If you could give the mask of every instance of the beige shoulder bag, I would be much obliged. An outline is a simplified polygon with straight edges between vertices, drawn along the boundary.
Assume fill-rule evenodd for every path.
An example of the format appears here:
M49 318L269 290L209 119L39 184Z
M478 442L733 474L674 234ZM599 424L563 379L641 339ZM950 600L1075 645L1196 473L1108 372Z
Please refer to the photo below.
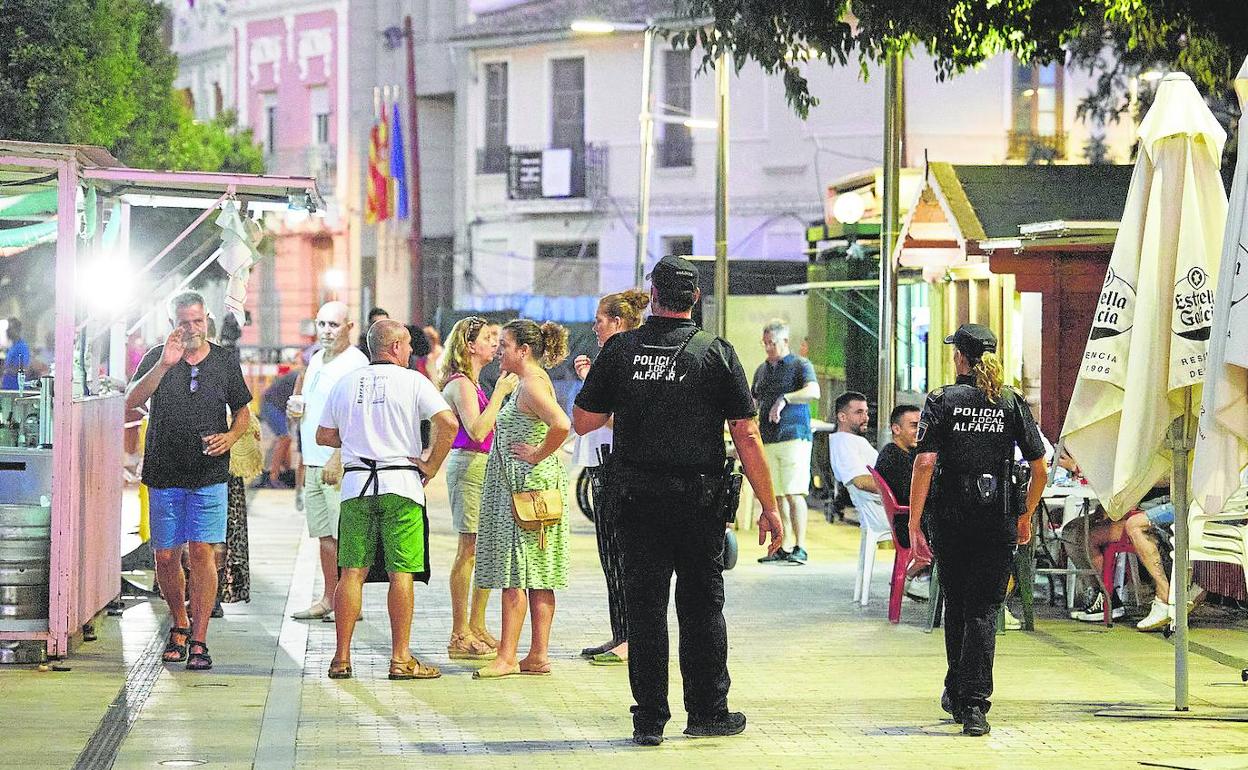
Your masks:
M539 548L544 550L546 543L545 531L547 527L556 525L563 519L563 496L559 488L554 489L513 492L512 497L512 511L514 520L522 530L538 532Z

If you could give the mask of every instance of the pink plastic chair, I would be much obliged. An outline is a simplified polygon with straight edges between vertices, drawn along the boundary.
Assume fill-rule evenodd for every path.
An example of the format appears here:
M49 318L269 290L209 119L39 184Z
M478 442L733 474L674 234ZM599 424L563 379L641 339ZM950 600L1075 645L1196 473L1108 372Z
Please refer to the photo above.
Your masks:
M903 547L897 540L894 522L899 513L909 515L909 506L899 506L894 494L887 483L874 467L868 466L868 471L876 483L879 490L883 508L889 524L895 551L895 558L890 583L890 593L888 615L889 622L895 624L900 623L901 606L907 572L912 560L918 560L918 556L912 547Z
M1125 555L1136 556L1136 551L1128 535L1124 532L1119 541L1108 544L1103 551L1102 584L1106 590L1104 606L1104 623L1106 627L1112 627L1113 623L1112 614L1112 603L1111 597L1115 589L1115 574L1118 556ZM1135 586L1135 593L1138 603L1139 587L1135 571L1137 566L1129 561L1126 566L1127 576ZM1128 513L1127 518L1144 513L1139 509L1133 509ZM1128 579L1124 578L1124 587Z

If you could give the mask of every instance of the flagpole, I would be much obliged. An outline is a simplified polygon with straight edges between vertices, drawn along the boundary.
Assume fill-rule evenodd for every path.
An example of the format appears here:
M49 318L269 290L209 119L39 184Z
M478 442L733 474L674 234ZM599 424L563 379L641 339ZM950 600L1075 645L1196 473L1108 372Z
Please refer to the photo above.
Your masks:
M407 135L411 167L408 172L411 183L410 187L411 205L409 212L411 230L408 239L410 266L410 311L412 323L425 323L423 300L421 204L418 116L413 24L411 16L407 15L404 20L404 35L406 39L409 135Z

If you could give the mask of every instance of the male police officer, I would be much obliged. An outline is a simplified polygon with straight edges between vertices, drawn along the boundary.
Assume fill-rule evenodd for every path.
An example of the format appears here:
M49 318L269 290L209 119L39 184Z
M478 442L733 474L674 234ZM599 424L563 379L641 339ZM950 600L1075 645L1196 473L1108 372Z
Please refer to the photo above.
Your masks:
M779 550L783 534L759 432L753 398L735 351L728 342L696 328L690 313L699 296L696 268L686 259L669 256L659 261L650 277L652 315L640 329L616 334L604 346L575 402L574 427L580 436L600 427L614 414L614 445L607 486L618 500L624 544L630 683L636 705L632 707L635 743L655 747L662 742L665 723L669 720L667 607L672 573L677 575L676 600L680 634L679 654L688 724L684 734L695 737L734 735L745 729L745 714L728 711L727 635L724 614L723 559L725 516L717 502L724 486L725 449L722 429L726 419L745 473L763 508L759 521L759 545L770 532L769 553Z
M941 706L963 724L963 733L980 737L991 730L985 716L990 706L996 616L1006 594L1014 545L1030 542L1031 513L1040 502L1046 475L1043 442L1027 405L1016 391L1003 387L1003 374L994 333L983 325L965 324L944 341L955 345L956 384L929 393L920 420L910 499L909 541L922 547L921 523L936 467L940 471L931 498L931 528L941 589L945 598L945 633L947 672ZM1016 443L1030 467L1031 479L1023 510L1015 510L1010 480Z

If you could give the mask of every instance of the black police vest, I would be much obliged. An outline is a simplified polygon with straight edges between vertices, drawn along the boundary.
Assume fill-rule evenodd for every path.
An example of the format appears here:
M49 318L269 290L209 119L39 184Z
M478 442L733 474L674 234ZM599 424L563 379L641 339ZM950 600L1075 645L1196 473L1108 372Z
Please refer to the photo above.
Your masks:
M624 337L622 353L623 370L616 373L620 378L620 400L615 412L613 455L628 466L660 472L689 472L714 473L722 469L725 453L723 434L724 416L712 393L718 383L707 382L704 361L717 337L702 331L689 340L678 360L672 360L677 349L693 329L693 325L680 325L673 328L643 328Z
M1018 395L1007 387L993 403L979 388L968 384L958 383L944 388L940 398L943 407L941 417L946 423L944 427L945 440L938 453L939 462L943 473L964 474L1000 474L1006 462L1014 459L1016 442L1024 441L1018 416Z

